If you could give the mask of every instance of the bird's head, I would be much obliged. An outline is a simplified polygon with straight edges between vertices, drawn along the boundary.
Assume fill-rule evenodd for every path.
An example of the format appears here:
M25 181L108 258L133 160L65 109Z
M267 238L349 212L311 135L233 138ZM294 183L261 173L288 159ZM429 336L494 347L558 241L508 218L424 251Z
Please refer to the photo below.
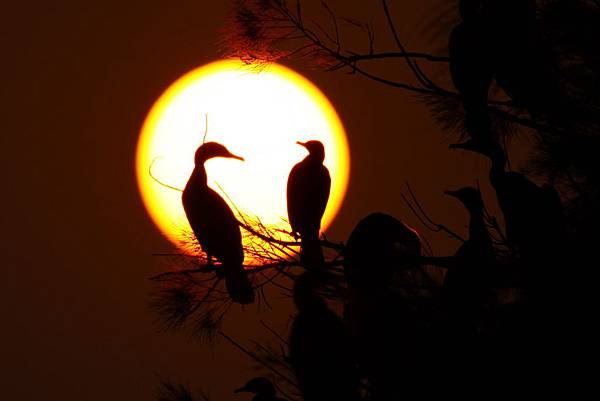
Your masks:
M472 210L482 210L484 206L480 191L478 189L471 187L464 187L454 191L444 191L445 194L453 197L457 199L463 203L467 209Z
M234 389L234 393L246 392L268 396L273 397L277 394L274 386L270 380L264 377L257 377L250 380L242 387L235 390Z
M233 154L224 146L218 143L214 142L208 142L201 145L197 150L195 154L195 165L201 165L209 159L217 157L231 158L243 161L245 160L241 157Z
M306 142L302 142L298 141L297 144L305 147L308 151L310 156L316 160L323 162L325 158L325 152L323 144L319 141L315 140L311 140Z

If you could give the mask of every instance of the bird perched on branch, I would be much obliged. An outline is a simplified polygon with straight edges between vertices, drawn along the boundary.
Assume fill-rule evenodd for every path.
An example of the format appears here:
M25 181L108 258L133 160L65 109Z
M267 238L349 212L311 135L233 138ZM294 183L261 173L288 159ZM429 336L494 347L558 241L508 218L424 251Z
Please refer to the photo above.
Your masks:
M492 59L493 48L486 24L486 3L482 0L460 0L460 13L463 21L453 29L449 39L450 73L455 87L460 92L465 113L465 127L468 135L473 139L480 139L488 136L490 132L490 120L488 110L488 93L494 74Z
M324 261L322 250L319 243L321 220L325 211L330 192L331 182L329 171L323 164L325 157L324 145L320 141L312 140L304 143L296 142L308 150L309 154L299 163L294 166L290 172L287 184L287 204L288 218L293 233L301 238L301 258L306 267L317 268L323 265Z
M416 231L394 217L381 213L373 213L359 222L352 232L347 242L344 267L349 283L356 287L374 287L379 288L391 284L393 273L412 268L418 265L421 254L421 241Z
M207 160L217 157L231 158L244 161L241 157L234 155L221 144L213 142L209 142L200 146L195 153L195 167L183 191L182 200L185 213L196 238L211 263L214 256L221 263L228 293L233 301L242 304L248 304L254 302L254 292L251 284L243 268L244 255L239 224L231 209L220 195L208 186L206 170L204 164Z
M277 397L276 390L272 382L268 379L264 377L257 377L250 380L242 387L235 390L234 393L246 392L255 394L252 400L255 401L286 401L285 399Z
M341 319L329 308L326 302L318 292L319 288L327 279L321 271L307 271L297 278L294 287L293 296L298 312L292 324L289 341L290 362L295 373L302 396L305 401L328 401L333 400L356 401L360 399L359 389L360 383L349 339Z
M465 187L455 191L445 191L446 194L455 198L461 202L469 212L469 237L459 248L455 255L454 262L449 265L444 281L444 292L454 315L458 314L471 320L489 297L491 285L490 280L492 267L495 260L495 255L492 240L485 223L484 214L484 205L480 191L472 187Z
M539 107L540 102L550 101L539 97L549 95L548 89L554 82L542 82L541 77L546 70L547 65L540 65L539 48L536 44L536 0L488 0L488 27L491 37L491 45L494 50L494 65L495 79L502 88L516 104L526 107L532 111Z
M473 151L479 153L490 159L491 165L489 176L491 185L495 190L499 206L504 216L507 240L518 252L525 265L525 277L526 285L537 293L548 291L547 284L541 284L549 278L557 274L551 273L552 269L563 261L568 248L566 233L562 215L563 211L559 195L553 187L547 184L540 187L529 179L523 174L506 170L506 156L501 146L495 142L482 142L468 141L461 144L452 145L449 147Z
M361 371L369 381L370 391L374 400L391 400L406 397L407 393L412 395L412 389L419 387L417 372L421 372L417 365L420 361L427 360L422 353L421 338L418 332L417 318L411 305L398 285L398 277L406 274L410 281L409 286L416 284L415 270L420 264L421 242L417 233L401 221L389 215L381 213L373 213L361 220L353 230L347 242L344 257L344 269L348 282L348 294L344 308L344 322L351 337Z

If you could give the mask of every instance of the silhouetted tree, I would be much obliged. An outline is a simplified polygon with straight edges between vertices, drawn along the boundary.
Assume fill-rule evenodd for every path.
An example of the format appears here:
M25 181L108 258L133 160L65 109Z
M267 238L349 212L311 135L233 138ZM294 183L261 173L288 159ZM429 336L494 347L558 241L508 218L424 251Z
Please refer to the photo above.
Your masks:
M273 350L257 341L255 352L222 332L220 324L232 304L232 286L223 286L220 270L224 262L213 264L201 248L189 254L170 255L173 270L152 277L159 285L152 304L167 329L189 328L200 339L224 338L272 374L275 385L288 399L392 400L415 397L449 396L476 383L494 388L536 387L530 372L552 379L569 377L563 365L578 341L592 315L581 280L582 267L590 264L597 240L596 228L600 222L598 177L600 134L600 3L586 0L452 0L432 13L439 22L434 34L447 50L440 55L410 51L398 35L397 20L386 0L379 2L395 49L377 49L373 25L340 17L324 1L320 4L331 29L304 14L308 1L262 0L235 0L222 45L226 55L238 58L257 70L275 61L297 58L329 71L344 70L416 95L424 101L443 130L457 135L459 143L451 147L476 152L491 161L489 176L506 228L488 213L478 189L468 187L446 193L461 201L469 213L469 237L465 238L430 218L410 188L403 198L425 229L445 232L459 242L455 255L432 256L425 237L395 218L377 212L358 222L345 245L321 238L318 227L324 206L309 221L311 249L318 249L318 258L306 258L305 228L290 214L291 232L267 226L237 210L233 211L244 236L242 252L253 262L239 267L260 302L270 305L263 289L271 284L294 299L297 311L288 340L265 325L276 337L280 347ZM531 135L535 140L535 157L530 161L528 174L509 171L507 139L513 135ZM370 64L402 59L411 76L410 82L377 74ZM188 400L188 389L167 383L162 400ZM366 47L345 42L343 32L350 29L364 33ZM257 396L275 397L275 390L264 379L258 387L247 386ZM444 278L438 281L425 267L432 268ZM292 395L284 394L277 382L282 382ZM195 245L199 235L190 234L190 245ZM300 190L295 203L305 203Z

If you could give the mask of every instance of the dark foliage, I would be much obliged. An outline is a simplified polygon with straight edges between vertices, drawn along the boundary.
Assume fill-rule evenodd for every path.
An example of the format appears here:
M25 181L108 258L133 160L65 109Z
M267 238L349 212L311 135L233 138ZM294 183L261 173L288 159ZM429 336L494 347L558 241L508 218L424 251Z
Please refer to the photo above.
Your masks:
M232 302L219 276L220 263L209 265L201 252L174 257L187 265L153 278L160 284L153 305L167 329L189 328L202 339L211 339L220 334L266 369L295 396L301 393L306 400L335 399L335 394L346 394L345 399L386 400L462 396L475 386L515 394L525 389L539 391L571 384L579 372L573 358L587 348L586 328L594 322L590 299L595 287L583 268L591 265L598 237L596 230L600 223L600 160L595 153L600 149L600 7L597 1L577 0L477 0L452 2L452 16L438 15L441 22L431 36L447 39L455 32L454 46L467 46L446 56L409 51L399 38L396 23L386 0L380 6L397 49L380 51L375 46L373 26L339 17L323 2L323 13L330 22L330 30L305 16L301 1L269 0L236 0L222 43L225 53L259 69L279 60L297 58L330 71L345 70L416 95L424 101L443 130L462 141L455 148L473 151L492 162L489 175L506 227L488 213L477 188L465 188L447 193L462 202L469 213L469 233L466 239L428 216L409 187L403 199L427 230L446 233L458 241L456 254L439 257L429 253L425 238L391 216L376 213L359 222L345 244L319 238L314 243L323 250L322 269L311 269L301 257L301 243L293 233L262 225L260 221L236 212L246 240L243 251L254 262L244 267L262 304L272 307L262 291L268 285L294 297L297 309L289 340L272 330L280 346L270 347L255 341L256 351L250 351L221 331L220 324ZM506 158L509 139L515 135L533 135L535 144L527 173L512 172ZM373 73L369 63L401 59L411 73L411 83ZM359 30L365 34L366 51L353 51L340 38L343 27ZM473 84L463 72L485 67L478 82ZM185 396L184 388L166 385L167 394ZM462 19L457 19L457 6L463 6ZM469 14L468 4L475 5L476 14ZM475 56L485 52L484 62Z

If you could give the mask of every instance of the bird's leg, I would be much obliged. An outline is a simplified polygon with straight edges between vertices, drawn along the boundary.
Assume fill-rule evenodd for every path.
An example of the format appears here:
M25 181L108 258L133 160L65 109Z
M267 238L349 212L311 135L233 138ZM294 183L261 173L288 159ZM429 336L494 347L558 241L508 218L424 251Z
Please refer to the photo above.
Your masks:
M224 270L221 266L221 268L217 268L214 264L213 261L213 257L211 254L207 254L207 267L212 268L214 268L215 273L218 278L224 278L225 275Z
M223 275L221 270L216 268L215 267L212 254L207 253L207 270L211 271L209 270L213 269L214 270L217 277L222 278Z

